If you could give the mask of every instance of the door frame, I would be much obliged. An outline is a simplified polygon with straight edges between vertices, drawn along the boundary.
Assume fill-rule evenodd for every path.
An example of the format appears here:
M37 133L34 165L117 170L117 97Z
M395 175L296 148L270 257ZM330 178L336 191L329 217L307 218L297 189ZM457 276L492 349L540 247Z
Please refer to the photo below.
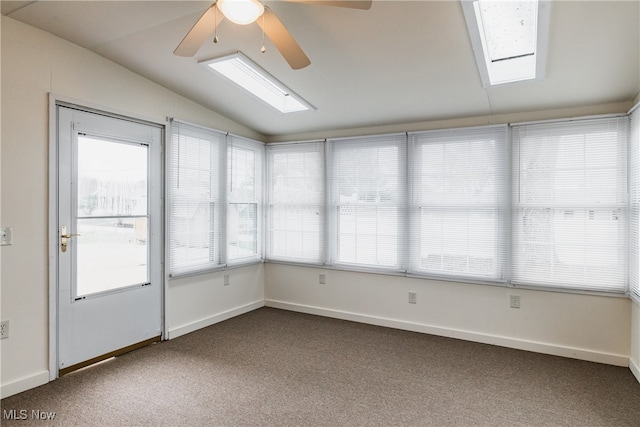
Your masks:
M49 282L49 382L59 378L58 355L58 281L59 277L58 258L58 247L59 243L58 228L58 202L59 192L58 175L59 169L58 146L58 127L57 106L68 107L91 113L101 114L106 116L159 127L161 128L161 182L160 219L162 232L160 245L162 254L159 267L161 271L161 325L162 335L161 340L167 339L168 335L166 318L168 283L167 273L165 269L167 253L166 225L166 155L166 134L168 126L167 120L159 120L128 112L119 111L49 92L49 183L48 194L49 198L48 227L48 260Z

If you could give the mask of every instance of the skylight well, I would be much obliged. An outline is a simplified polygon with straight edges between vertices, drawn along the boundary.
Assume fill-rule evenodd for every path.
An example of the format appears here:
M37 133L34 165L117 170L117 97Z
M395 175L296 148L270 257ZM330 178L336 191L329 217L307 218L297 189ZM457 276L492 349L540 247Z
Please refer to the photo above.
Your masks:
M484 87L506 83L544 78L544 74L549 22L549 5L547 0L461 0L476 60Z
M276 79L240 52L227 56L199 62L212 72L216 72L230 80L272 107L284 114L289 113L308 110L314 110L315 108Z

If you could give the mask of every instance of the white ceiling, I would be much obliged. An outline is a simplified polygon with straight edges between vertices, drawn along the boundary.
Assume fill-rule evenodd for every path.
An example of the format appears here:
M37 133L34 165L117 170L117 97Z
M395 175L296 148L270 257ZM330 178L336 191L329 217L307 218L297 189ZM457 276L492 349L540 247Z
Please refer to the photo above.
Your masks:
M224 115L266 136L273 136L516 112L575 107L633 100L640 91L640 1L553 1L551 8L550 40L545 80L507 85L483 89L480 80L459 1L375 1L368 11L266 0L268 4L293 35L312 61L311 65L301 70L291 70L279 53L267 40L267 53L260 53L262 34L257 24L242 27L225 20L218 29L219 44L205 43L194 58L177 57L171 53L212 1L1 1L2 14L44 30L91 50L200 104ZM317 111L281 115L197 64L198 60L208 59L238 50L244 53L316 107Z

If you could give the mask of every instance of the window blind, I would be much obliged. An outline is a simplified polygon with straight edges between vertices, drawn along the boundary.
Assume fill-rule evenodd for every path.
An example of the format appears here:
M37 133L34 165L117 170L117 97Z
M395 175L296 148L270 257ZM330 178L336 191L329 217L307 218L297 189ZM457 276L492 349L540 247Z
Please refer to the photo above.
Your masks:
M402 134L369 137L328 141L330 165L329 182L329 222L332 228L328 234L333 240L329 245L330 250L329 263L392 270L404 270L406 253L405 249L406 181L405 167L406 163L406 136Z
M169 267L171 275L176 275L216 268L222 265L221 252L221 231L224 224L223 195L223 188L219 171L224 169L226 154L226 134L206 129L173 120L170 127L171 131L170 144L168 148L168 189Z
M324 263L325 184L324 175L324 145L321 141L280 145L268 145L266 149L267 154L268 218L267 254L268 259L317 264Z
M505 280L508 251L509 219L509 191L508 128L504 125L413 133L409 135L410 182L411 192L410 205L411 271L418 274L439 275L497 281Z
M261 232L262 224L262 198L263 188L262 171L264 151L264 144L259 142L232 135L228 136L229 147L228 151L227 202L226 230L227 234L227 257L228 263L250 262L262 258Z
M514 126L513 131L513 267L513 282L553 287L614 292L626 292L627 226L627 138L628 122L626 117L610 118Z
M630 250L629 281L630 293L640 298L640 108L636 108L630 117L630 133L629 137L630 145L629 149L630 157L630 180L629 178L630 186L629 192L630 198Z

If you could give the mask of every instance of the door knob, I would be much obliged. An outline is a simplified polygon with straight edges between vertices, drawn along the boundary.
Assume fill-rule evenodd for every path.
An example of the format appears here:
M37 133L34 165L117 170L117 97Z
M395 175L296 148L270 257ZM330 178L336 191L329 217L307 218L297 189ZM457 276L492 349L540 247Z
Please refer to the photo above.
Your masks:
M68 243L68 239L69 239L74 236L80 236L80 234L67 234L67 226L63 225L61 228L60 232L61 234L60 238L61 252L66 252Z

